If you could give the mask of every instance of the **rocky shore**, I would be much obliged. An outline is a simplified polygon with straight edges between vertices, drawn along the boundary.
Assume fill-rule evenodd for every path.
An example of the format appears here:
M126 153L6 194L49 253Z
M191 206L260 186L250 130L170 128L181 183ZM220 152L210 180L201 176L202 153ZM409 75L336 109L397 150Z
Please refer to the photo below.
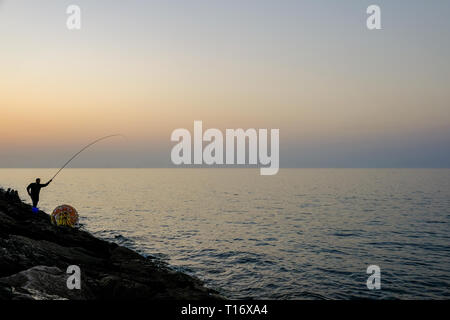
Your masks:
M58 227L51 224L49 215L41 211L33 213L30 205L6 195L5 191L0 189L0 300L72 299L76 300L121 299L143 300L147 299L170 300L175 299L179 300L224 299L215 291L205 287L200 280L173 270L157 259L146 258L131 250L113 243L96 238L86 231L64 227ZM66 272L70 265L78 266L80 270L81 289L68 289L67 280L72 274Z

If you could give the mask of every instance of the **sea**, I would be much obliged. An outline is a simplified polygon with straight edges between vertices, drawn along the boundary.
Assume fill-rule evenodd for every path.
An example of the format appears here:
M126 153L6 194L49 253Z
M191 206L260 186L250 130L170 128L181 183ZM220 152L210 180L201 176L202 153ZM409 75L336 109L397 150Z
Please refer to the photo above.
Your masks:
M208 168L132 169L70 169L62 171L49 186L41 191L40 209L50 213L60 204L69 204L79 211L81 228L96 236L130 248L145 256L156 257L174 269L190 274L204 281L206 285L233 299L450 299L450 169L281 169L275 176L261 176L258 169ZM25 188L38 177L45 183L58 169L0 169L0 187L17 189L21 198L30 204ZM376 266L380 272L376 274L380 287L369 289L367 282L374 283L370 266Z

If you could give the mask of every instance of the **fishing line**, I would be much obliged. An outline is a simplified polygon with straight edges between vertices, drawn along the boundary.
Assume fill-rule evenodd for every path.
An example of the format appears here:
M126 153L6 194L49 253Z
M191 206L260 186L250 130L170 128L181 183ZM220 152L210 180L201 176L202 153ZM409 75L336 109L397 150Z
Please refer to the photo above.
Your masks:
M109 135L98 139L90 143L83 148L71 157L58 171L50 180L53 180L69 163L76 157L86 149L91 146L95 144L100 141L113 137L115 137L119 136L124 137L123 135L119 134L115 134L113 135Z

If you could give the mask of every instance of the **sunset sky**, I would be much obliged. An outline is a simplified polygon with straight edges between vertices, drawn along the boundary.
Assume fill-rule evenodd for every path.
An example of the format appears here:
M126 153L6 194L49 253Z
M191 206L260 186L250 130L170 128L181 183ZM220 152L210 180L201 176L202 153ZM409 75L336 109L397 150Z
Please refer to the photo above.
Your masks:
M450 167L450 1L362 1L260 1L81 1L44 1L0 0L0 167L57 167L85 144L104 135L120 133L128 138L106 141L75 161L71 166L90 167L170 167L171 132L178 128L193 129L193 120L202 120L204 128L280 128L280 166L293 167ZM375 3L381 7L382 30L369 31L366 27L366 6ZM66 28L66 7L72 3L81 7L82 30L70 31Z

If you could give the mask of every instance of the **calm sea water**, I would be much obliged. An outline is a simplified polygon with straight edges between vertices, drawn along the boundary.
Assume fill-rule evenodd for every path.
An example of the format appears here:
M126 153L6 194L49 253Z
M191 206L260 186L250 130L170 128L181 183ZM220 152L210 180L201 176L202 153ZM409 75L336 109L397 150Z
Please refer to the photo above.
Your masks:
M83 227L97 236L125 245L145 255L156 256L178 269L196 276L231 298L311 299L394 298L426 298L441 299L450 297L450 170L382 169L282 169L277 176L260 176L258 169L65 169L41 195L40 208L50 213L58 204L70 204L79 210ZM0 186L19 188L20 195L29 202L24 188L38 176L45 180L53 175L54 169L0 169ZM381 290L368 290L366 268L373 264L381 267Z

